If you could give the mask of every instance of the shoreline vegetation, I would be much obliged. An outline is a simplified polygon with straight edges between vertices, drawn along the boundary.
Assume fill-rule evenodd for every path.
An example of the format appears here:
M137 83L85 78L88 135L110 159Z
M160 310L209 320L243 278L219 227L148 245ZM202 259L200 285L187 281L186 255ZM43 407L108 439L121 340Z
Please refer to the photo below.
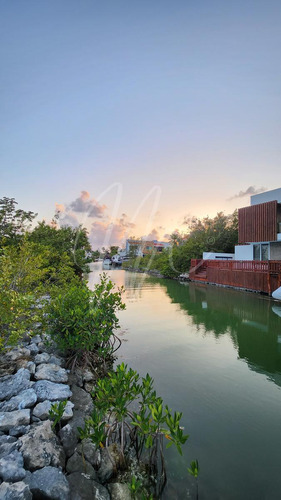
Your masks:
M191 259L197 259L202 257L203 252L218 252L233 253L235 245L238 243L238 214L236 210L230 215L226 215L221 212L216 215L213 219L206 217L202 219L194 218L186 220L187 231L184 235L176 231L170 236L171 247L163 250L162 252L153 251L142 257L136 256L133 250L129 256L129 260L122 264L124 269L138 270L151 273L159 273L159 277L175 278L188 273L190 267Z
M73 438L80 450L85 461L84 445L96 453L92 465L94 474L107 489L101 499L115 498L108 484L119 483L127 485L128 498L147 499L160 498L166 482L164 443L175 446L180 454L187 439L180 424L182 413L170 411L153 389L153 381L148 374L142 378L132 369L121 363L113 371L113 363L120 341L116 333L120 323L115 312L126 307L122 301L122 289L115 289L113 283L103 274L92 292L88 287L84 276L88 271L92 258L86 228L59 227L55 216L50 226L40 221L32 231L29 226L37 214L17 209L15 199L3 198L0 202L0 284L2 292L0 303L0 343L2 375L0 381L3 387L15 387L12 391L1 394L0 422L11 422L1 427L2 466L0 473L3 482L0 487L8 498L19 491L29 499L42 494L51 499L71 499L71 489L75 484L63 481L61 496L54 492L37 491L39 482L44 478L47 487L55 465L66 480L70 472L65 467L65 461L41 460L46 454L46 446L52 442L60 456L62 446L69 462L77 449L67 450L67 442ZM68 435L67 423L63 417L71 391L65 384L73 376L77 378L71 389L77 392L77 386L85 392L80 411L85 410L76 427L79 433ZM44 426L45 432L44 445L35 465L27 456L31 456L36 434L41 432ZM50 405L49 413L42 418L34 414L34 403ZM50 360L52 349L63 358L64 369ZM16 454L17 465L12 479L5 474ZM198 472L195 460L186 471L197 479ZM100 478L99 472L101 464L111 473ZM23 392L30 389L32 402L26 403ZM54 385L63 386L65 391L54 396ZM55 440L50 425L50 419L54 421L53 428L57 433ZM25 442L32 444L28 451L24 447ZM55 476L59 486L61 476ZM15 438L11 440L11 428ZM93 490L95 480L91 478ZM80 472L79 480L84 481Z

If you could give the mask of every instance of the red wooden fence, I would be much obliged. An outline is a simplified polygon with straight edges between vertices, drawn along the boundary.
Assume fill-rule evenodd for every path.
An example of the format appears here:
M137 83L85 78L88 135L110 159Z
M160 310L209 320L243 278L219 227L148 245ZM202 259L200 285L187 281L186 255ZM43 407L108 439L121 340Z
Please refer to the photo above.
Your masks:
M189 275L191 280L220 284L268 293L269 294L281 285L281 261L246 261L224 260L214 260L192 259Z

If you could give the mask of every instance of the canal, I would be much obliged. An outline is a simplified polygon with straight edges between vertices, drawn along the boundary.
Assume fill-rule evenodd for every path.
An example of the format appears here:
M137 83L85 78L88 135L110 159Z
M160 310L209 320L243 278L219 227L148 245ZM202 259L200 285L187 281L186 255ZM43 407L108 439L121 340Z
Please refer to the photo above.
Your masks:
M196 457L200 463L199 500L238 500L242 499L271 500L281 499L281 304L261 295L217 287L192 283L182 284L172 280L157 279L147 275L117 270L108 270L109 277L119 286L125 286L124 300L127 309L119 313L121 327L119 333L123 343L118 352L118 362L123 361L142 375L149 373L154 379L157 392L171 409L183 412L182 422L186 432L190 436L184 447L184 457L171 448L167 452L168 483L162 498L168 500L195 498L195 481L187 474L187 465ZM98 262L92 266L89 283L91 288L98 281L101 268Z

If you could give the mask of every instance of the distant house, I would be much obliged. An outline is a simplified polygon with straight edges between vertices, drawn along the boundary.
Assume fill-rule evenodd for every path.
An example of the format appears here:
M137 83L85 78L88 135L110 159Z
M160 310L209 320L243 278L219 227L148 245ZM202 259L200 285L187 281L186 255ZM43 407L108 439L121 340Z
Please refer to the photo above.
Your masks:
M191 280L200 281L248 289L263 292L270 294L281 286L281 188L259 194L251 197L251 205L238 210L238 240L239 244L235 246L235 254L203 253L203 259L192 259L189 276Z
M170 242L159 242L156 240L151 241L139 239L138 240L134 239L126 239L126 252L127 256L133 253L137 257L142 257L145 255L150 254L154 252L162 252L166 248L170 247Z

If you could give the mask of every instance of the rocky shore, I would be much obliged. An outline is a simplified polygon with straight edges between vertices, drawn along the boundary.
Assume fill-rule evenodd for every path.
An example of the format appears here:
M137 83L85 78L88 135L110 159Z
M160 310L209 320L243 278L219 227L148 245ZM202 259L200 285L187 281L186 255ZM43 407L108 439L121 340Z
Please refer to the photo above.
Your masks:
M128 484L115 482L116 465L104 450L98 450L90 440L80 440L77 428L84 427L84 418L91 414L93 403L90 394L94 384L95 374L88 370L76 370L74 374L65 369L64 358L57 353L55 347L45 342L45 336L37 335L22 343L20 347L14 348L0 356L0 500L28 500L32 499L69 500L129 500L131 496ZM61 421L55 429L49 415L52 403L68 400Z

